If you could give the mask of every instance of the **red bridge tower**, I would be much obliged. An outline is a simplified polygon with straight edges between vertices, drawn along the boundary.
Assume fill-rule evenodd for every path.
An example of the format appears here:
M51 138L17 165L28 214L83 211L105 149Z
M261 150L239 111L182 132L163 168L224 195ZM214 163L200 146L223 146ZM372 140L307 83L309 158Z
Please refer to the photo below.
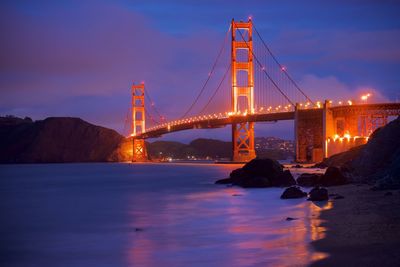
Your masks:
M253 55L252 30L252 22L250 19L246 22L236 22L232 19L231 29L232 37L231 48L232 92L232 110L235 114L240 111L249 114L254 114L254 78ZM242 123L232 124L232 134L233 156L232 161L237 162L246 162L256 157L254 142L254 122L244 122ZM237 37L237 31L242 31ZM240 101L240 98L245 98L245 101ZM239 37L239 41L235 38ZM244 107L240 106L242 103Z
M145 88L144 83L135 85L134 83L132 86L132 127L133 147L133 151L132 162L144 162L148 160L146 148L145 143L145 139L141 138L137 138L136 136L144 133L145 131Z

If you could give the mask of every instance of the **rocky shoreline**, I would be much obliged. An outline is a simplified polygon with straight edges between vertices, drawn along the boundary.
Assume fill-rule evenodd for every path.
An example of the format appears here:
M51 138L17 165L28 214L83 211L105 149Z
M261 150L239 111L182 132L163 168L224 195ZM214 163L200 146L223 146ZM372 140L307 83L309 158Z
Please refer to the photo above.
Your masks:
M232 172L229 178L218 180L217 184L230 184L243 187L287 187L280 198L284 199L308 197L311 201L334 201L331 209L322 210L320 216L324 223L320 226L327 229L325 238L311 242L313 246L317 251L328 253L328 257L312 263L312 266L400 266L400 131L400 117L373 133L367 144L343 153L335 155L314 166L318 168L327 168L324 174L303 173L295 180L289 170L284 170L280 164L270 159L254 159L243 167ZM308 194L300 187L314 187ZM302 168L299 164L293 168Z

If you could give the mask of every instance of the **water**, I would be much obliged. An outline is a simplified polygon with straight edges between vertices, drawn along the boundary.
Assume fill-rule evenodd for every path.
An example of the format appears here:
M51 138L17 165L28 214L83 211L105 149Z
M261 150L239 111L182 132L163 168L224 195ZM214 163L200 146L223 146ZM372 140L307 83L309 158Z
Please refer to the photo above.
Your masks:
M319 226L318 214L321 208L306 200L279 200L282 188L254 189L244 189L213 184L216 179L227 177L230 171L239 165L207 164L40 164L34 165L0 165L0 266L86 266L290 266L302 266L325 256L312 250L308 242L323 237L324 229ZM285 221L286 217L300 218L293 221Z

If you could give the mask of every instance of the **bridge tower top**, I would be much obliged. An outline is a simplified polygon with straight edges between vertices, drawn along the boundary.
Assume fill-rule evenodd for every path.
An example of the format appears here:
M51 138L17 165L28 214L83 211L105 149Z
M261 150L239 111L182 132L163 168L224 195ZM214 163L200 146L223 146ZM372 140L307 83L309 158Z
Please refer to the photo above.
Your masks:
M241 110L246 110L250 114L254 113L254 72L253 61L252 22L250 19L246 22L237 22L232 19L231 26L232 39L231 48L232 92L232 111L236 113ZM247 104L245 107L240 107L239 97L245 97ZM245 33L240 32L238 31L244 31Z
M142 84L133 84L132 87L132 135L134 136L145 133L145 87L144 83L140 83Z

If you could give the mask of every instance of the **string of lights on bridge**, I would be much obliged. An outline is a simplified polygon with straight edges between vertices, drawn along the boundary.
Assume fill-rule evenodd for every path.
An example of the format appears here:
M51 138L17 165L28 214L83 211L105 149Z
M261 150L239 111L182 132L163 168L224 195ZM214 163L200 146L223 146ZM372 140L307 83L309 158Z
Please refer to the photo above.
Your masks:
M266 114L286 112L294 112L295 108L293 105L289 104L284 106L280 105L273 107L272 106L256 108L251 113L247 110L235 112L224 112L205 115L202 115L179 119L168 122L163 123L153 127L147 128L146 131L155 131L162 128L183 125L188 123L209 121L215 119L226 119L232 117L245 117L249 115ZM322 101L316 101L314 105L310 104L312 102L298 103L298 108L302 110L313 109L318 109L323 107ZM346 100L332 101L328 101L331 106L351 106L356 101L352 100ZM368 94L361 96L361 100L365 101L372 95L368 93ZM348 138L351 136L344 136L339 138L339 136L334 140L342 138Z

